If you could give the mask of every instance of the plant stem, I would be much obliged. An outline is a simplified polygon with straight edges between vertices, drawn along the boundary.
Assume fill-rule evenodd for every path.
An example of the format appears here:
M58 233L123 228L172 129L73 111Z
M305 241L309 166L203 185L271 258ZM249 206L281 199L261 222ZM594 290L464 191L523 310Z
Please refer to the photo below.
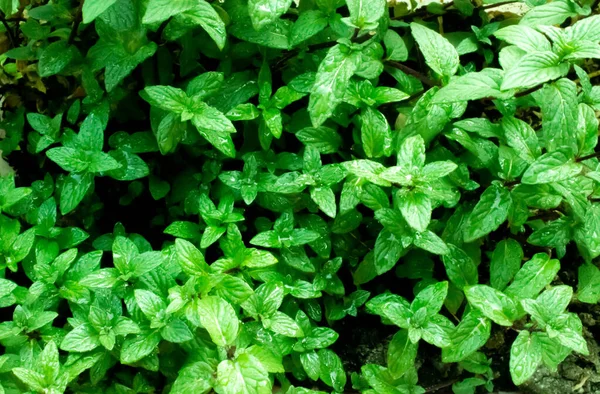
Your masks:
M16 44L15 42L15 38L6 18L5 19L5 14L2 12L0 12L0 19L6 31L7 36L10 42L12 48L14 48Z
M515 3L521 3L521 1L506 1L497 3L493 4L490 4L480 7L481 10L485 10L494 8L498 7Z
M514 97L517 98L525 96L534 92L540 89L544 86L544 84L540 84L533 87L527 89L523 91L516 93Z
M435 86L439 86L439 83L430 79L424 75L417 71L396 61L386 61L386 65L387 64L402 71L407 74L411 75L418 79L424 84L431 87Z
M596 152L585 156L579 157L576 161L576 162L580 162L593 158L600 157L600 152Z
M81 1L76 12L75 18L72 29L69 36L67 41L68 45L72 45L74 42L75 38L77 35L78 29L82 21L82 8L85 0L81 0Z

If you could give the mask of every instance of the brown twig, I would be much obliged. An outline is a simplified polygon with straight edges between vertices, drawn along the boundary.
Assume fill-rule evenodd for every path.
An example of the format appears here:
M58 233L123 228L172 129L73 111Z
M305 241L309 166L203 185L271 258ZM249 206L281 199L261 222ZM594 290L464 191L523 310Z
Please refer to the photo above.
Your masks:
M575 161L577 162L581 162L589 159L594 158L600 157L600 152L596 152L585 156L580 157Z
M479 8L479 9L484 10L490 9L498 7L515 3L521 3L521 1L505 1L503 2L496 3L494 4L490 4L480 7Z
M431 87L435 86L439 86L439 83L430 79L424 75L417 71L396 61L386 61L385 63L404 72L405 73L415 77L424 84Z
M68 45L72 45L74 42L75 38L77 35L78 29L82 21L82 8L85 0L81 0L81 1L76 12L75 18L72 29L69 36L67 41Z
M530 94L540 89L544 86L544 84L540 84L533 87L527 89L523 91L516 93L514 97L517 98L525 96Z
M434 392L452 385L458 381L460 380L458 379L454 379L434 385L427 388L426 388L425 392L427 393Z
M13 49L16 45L15 38L13 33L3 12L0 12L0 19L6 31L7 36Z

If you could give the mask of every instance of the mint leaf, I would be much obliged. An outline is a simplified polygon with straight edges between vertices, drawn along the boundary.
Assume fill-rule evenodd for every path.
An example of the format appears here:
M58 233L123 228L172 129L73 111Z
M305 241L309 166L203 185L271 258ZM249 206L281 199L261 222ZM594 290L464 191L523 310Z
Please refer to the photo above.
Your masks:
M432 30L414 22L410 25L412 34L418 44L428 66L437 74L448 78L455 74L460 63L458 53L452 44L445 38Z
M308 109L313 127L320 127L333 113L336 107L342 100L350 79L354 73L358 66L358 59L356 54L346 47L339 44L330 49L325 57L320 64L317 73L315 82L310 95Z
M542 361L542 350L540 345L537 341L535 336L530 335L529 331L523 330L519 334L511 346L510 359L510 373L513 381L516 385L520 385L529 379L535 372Z

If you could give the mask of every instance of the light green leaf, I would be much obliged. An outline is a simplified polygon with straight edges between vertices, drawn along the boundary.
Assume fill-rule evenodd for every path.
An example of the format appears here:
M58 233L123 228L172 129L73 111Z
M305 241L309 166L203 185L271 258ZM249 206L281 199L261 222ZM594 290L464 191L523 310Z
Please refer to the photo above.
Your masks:
M475 307L485 316L500 325L509 327L513 325L513 321L518 317L518 312L517 305L510 297L499 291L491 287L484 285L477 285L465 288L465 294L471 306Z
M173 384L170 393L175 394L188 394L192 393L203 394L207 393L214 385L214 369L207 362L200 361L184 367L179 372L177 378Z
M200 25L208 34L213 40L219 49L223 50L226 42L227 34L225 24L217 12L210 3L204 0L196 0L196 5L192 8L176 16L187 23L191 23L195 25Z
M512 117L505 116L502 119L501 125L505 134L508 145L513 148L522 159L531 164L533 162L541 155L541 149L537 135L531 126L522 120Z
M446 270L448 277L457 288L461 290L466 286L474 285L478 283L478 276L477 267L469 255L455 245L449 244L448 245L449 252L441 257Z
M542 351L541 344L537 342L536 337L531 335L528 330L522 330L512 344L510 354L510 373L514 384L521 385L533 375L542 361Z
M575 8L575 4L566 0L556 0L551 2L536 6L527 12L520 21L520 25L524 25L534 27L541 25L558 25L563 23L566 19L577 15Z
M323 382L338 392L343 392L347 380L341 359L332 351L327 349L323 349L318 352L319 358L321 363L320 378Z
M440 89L435 95L433 99L433 103L449 103L473 100L477 100L490 97L495 98L505 98L513 92L502 92L500 87L502 83L504 75L504 71L499 69L491 68L486 68L479 72L471 72L454 79L447 85Z
M271 392L271 385L268 372L262 365L259 360L249 354L245 353L238 356L236 360L224 360L218 365L216 383L217 392L225 394L265 394Z
M401 377L412 368L414 367L415 360L418 348L418 343L416 344L412 343L408 336L408 330L404 329L400 329L393 337L389 344L387 355L388 370L393 377L397 379Z
M551 51L551 45L547 38L541 33L532 28L525 25L512 25L503 28L495 32L494 35L499 39L516 46L528 53L543 51Z
M197 311L202 325L209 333L213 342L219 346L225 346L233 343L238 334L239 325L239 321L232 306L220 297L210 296L200 299L197 303Z
M330 187L325 186L321 187L310 187L310 194L313 201L318 205L321 210L331 218L335 218L337 209L336 206L335 195Z
M384 156L388 156L391 146L391 137L390 128L384 115L379 111L370 107L363 110L363 111L360 117L361 125L361 141L366 155L370 158L376 158Z
M456 72L460 63L458 54L454 46L445 38L432 30L414 22L410 25L412 34L418 44L428 66L436 73L442 76L449 77L453 76Z
M523 251L520 245L516 240L510 238L501 241L497 244L492 255L490 265L490 280L491 286L501 291L505 288L519 270L521 267L521 262L524 256Z
M347 5L350 13L350 21L353 26L362 29L362 28L369 29L375 28L377 22L383 15L387 6L385 0L346 0Z
M579 267L578 274L578 279L579 281L577 291L577 298L582 302L593 304L597 303L600 299L600 270L594 265L590 263L586 263Z
M354 73L358 66L358 56L346 47L339 44L330 49L325 57L320 64L317 73L315 82L310 95L308 109L313 126L318 127L329 118L330 118L338 104L342 101L350 79Z
M542 111L542 123L543 139L546 149L551 152L561 149L577 152L578 144L577 140L579 112L577 94L577 86L573 81L566 79L561 79L555 83L547 85L541 90L538 101Z
M401 36L392 29L388 29L384 36L384 42L386 49L387 60L390 60L403 62L408 59L408 50L404 41Z
M465 229L464 238L464 242L470 242L482 237L497 229L500 225L506 221L512 201L509 190L493 182L482 194L479 201L469 216Z
M256 30L260 30L264 27L273 23L290 8L293 0L249 0L248 3L250 17L253 25Z
M545 51L525 54L515 66L506 71L501 87L502 90L506 90L518 88L528 88L547 81L557 79L566 74L569 69L568 65L562 64L559 56L552 52Z
M327 26L328 22L327 16L321 10L310 10L301 12L298 18L292 27L290 35L290 45L295 46L312 37L321 31Z
M541 156L533 162L523 175L521 182L524 184L542 184L566 180L576 176L582 171L582 165L574 161L568 148L547 153Z
M406 222L414 229L420 232L425 231L429 225L431 219L432 207L430 198L424 193L412 191L404 195L399 200L399 208Z
M458 362L467 358L483 346L484 346L490 336L491 330L491 321L484 316L478 309L470 309L463 317L451 336L451 344L449 347L442 349L442 358L445 363Z
M146 12L142 20L144 24L150 24L164 21L171 17L183 12L197 7L198 2L195 0L149 0L146 8Z
M523 299L529 298L533 298L546 286L554 279L560 267L560 262L556 259L551 259L546 253L537 253L529 260L523 266L517 273L511 285L504 292L508 295Z
M98 334L89 324L82 324L67 333L60 345L60 349L71 352L85 352L93 350L100 345Z
M83 3L82 11L83 19L83 23L88 24L92 22L98 16L115 3L118 0L88 0Z

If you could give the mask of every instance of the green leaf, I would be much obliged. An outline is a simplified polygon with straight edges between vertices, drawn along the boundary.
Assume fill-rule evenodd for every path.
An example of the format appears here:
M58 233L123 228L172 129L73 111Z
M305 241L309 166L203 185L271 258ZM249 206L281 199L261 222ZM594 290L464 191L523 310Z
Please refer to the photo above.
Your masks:
M312 351L313 352L308 352L300 353L300 361L304 370L308 376L310 378L315 381L318 380L321 368L319 356L316 352Z
M271 385L268 379L269 375L260 362L254 357L248 354L242 354L235 360L224 360L217 366L216 391L229 394L238 393L265 393L271 390Z
M272 24L274 22L289 9L292 3L292 0L249 0L248 4L250 17L253 25L256 30L261 30L264 26Z
M73 172L82 172L88 169L90 165L88 156L83 151L66 147L51 148L46 153L49 159L53 161L66 171Z
M391 135L388 123L384 115L378 110L370 108L366 108L362 113L360 117L361 125L361 141L366 155L370 158L376 158L389 155L389 153L391 146Z
M581 41L585 41L596 42L600 41L600 15L594 15L581 19L571 26L570 26L565 29L565 33L570 41L574 42Z
M146 290L136 289L134 292L136 302L138 306L149 320L151 320L163 314L167 306L165 302L162 298L155 294L150 291Z
M530 125L519 119L518 118L504 116L501 123L509 146L513 148L522 159L531 164L533 162L541 155L541 148L536 133Z
M561 149L556 151L547 153L541 156L533 162L529 168L525 172L521 180L523 184L541 184L562 181L577 176L582 170L581 164L575 162L568 149Z
M380 275L388 271L394 267L400 258L405 248L404 248L400 239L396 235L384 228L380 233L375 243L375 259L374 264L377 274Z
M530 53L535 52L547 52L551 51L551 45L547 38L541 33L532 28L525 25L512 25L503 28L493 33L497 38L510 44L515 45L526 52Z
M205 0L196 0L194 7L184 12L177 15L177 18L187 23L195 25L200 25L208 34L213 40L219 49L223 50L226 42L227 34L225 24L213 6Z
M478 309L483 315L500 325L509 327L513 325L513 321L517 318L518 314L517 304L508 296L497 290L488 286L482 285L477 285L465 288L465 294L471 306Z
M479 201L469 216L465 229L464 238L464 242L471 242L486 235L495 230L506 221L512 201L509 191L496 183L492 183L482 194Z
M54 42L46 47L41 53L39 57L38 70L41 77L46 77L57 74L64 70L73 59L75 55L76 51L73 47L68 45L66 40L60 40Z
M94 20L100 15L107 9L113 5L117 0L88 0L83 4L82 11L83 19L83 23L88 24Z
M183 90L169 86L148 86L140 94L142 98L152 105L158 108L180 114L187 110L190 104L187 96Z
M528 261L527 261L517 273L511 285L504 291L507 295L522 299L533 298L546 286L554 279L560 267L560 262L556 259L551 259L546 253L537 253Z
M577 298L582 302L593 304L597 303L600 299L600 269L590 263L586 263L579 267L578 274L578 279L579 281L577 291Z
M313 127L320 127L327 119L331 117L336 107L342 100L351 77L354 73L358 66L358 58L356 54L346 47L339 44L331 48L320 64L317 73L315 82L310 95L308 109Z
M60 197L60 210L62 215L65 215L74 210L81 202L89 190L93 183L93 176L88 173L84 174L70 174L66 177L62 186Z
M383 15L386 9L387 5L384 0L348 0L346 1L350 15L349 20L352 26L359 28L372 29L376 27L378 21Z
M146 12L143 17L143 24L149 24L164 21L173 16L191 9L198 6L198 2L194 0L149 0L146 8Z
M177 378L173 384L170 392L174 394L187 394L192 393L205 394L215 385L214 378L214 370L211 365L202 361L200 361L184 367L179 371Z
M533 27L544 25L558 25L563 23L566 19L577 15L574 3L564 0L556 0L546 4L539 5L528 11L523 17L520 22L520 24Z
M478 276L477 267L469 255L459 248L452 244L448 244L449 252L441 257L444 264L448 277L451 281L458 289L463 290L465 286L474 285L478 283Z
M277 311L268 318L263 319L263 323L266 327L270 329L276 333L283 335L287 337L302 337L304 334L302 330L298 325L293 319L282 312Z
M161 329L161 334L164 339L170 342L175 343L182 343L193 339L194 337L193 333L191 332L186 323L179 319L172 319L168 324Z
M504 73L501 69L486 68L479 72L471 72L452 80L449 84L440 89L433 98L433 103L449 103L480 99L484 98L493 97L503 98L507 96L507 92L502 92L500 87L503 80Z
M237 131L229 119L220 111L204 103L199 103L192 119L192 123L201 135L215 147L227 156L231 157L235 157L235 148L232 140L230 134Z
M100 345L100 343L97 332L88 324L82 324L69 331L61 343L60 348L63 350L71 352L86 352L94 349Z
M425 308L427 317L431 317L437 314L441 309L448 293L448 281L442 281L430 285L426 287L417 294L411 305L412 311L416 313L422 308Z
M491 321L486 318L478 309L470 309L463 317L451 336L451 346L442 349L442 359L445 363L458 362L466 359L473 354L479 349L484 346L490 337L491 329Z
M309 39L324 29L328 24L327 16L321 11L317 10L309 10L300 13L300 14L293 26L290 35L290 45L295 46Z
M310 187L310 194L312 199L327 216L335 219L337 210L336 206L335 195L330 187L325 186L321 187Z
M129 338L124 341L121 351L121 362L125 364L132 364L142 359L158 349L157 347L161 340L160 332L155 331L153 332L144 332L133 338Z
M409 340L408 330L404 329L400 329L393 337L389 344L387 355L388 370L393 377L397 379L401 377L413 368L418 349L418 345Z
M456 72L460 63L458 54L454 46L445 38L432 30L414 22L410 25L412 34L418 44L428 66L436 73L447 78L453 76Z
M431 219L432 207L431 201L428 196L424 193L413 191L403 196L399 202L399 208L402 213L402 215L408 224L414 229L420 232L425 231L429 225Z
M516 240L510 238L501 241L497 244L492 255L490 265L490 280L491 286L501 291L507 286L521 267L521 263L523 259L524 255L523 251L520 245Z
M506 90L518 88L527 88L552 80L557 79L566 74L569 69L568 65L561 63L560 57L553 52L545 51L525 54L515 66L506 71L500 90Z
M209 268L205 261L204 257L200 251L190 242L182 239L176 239L175 244L177 257L183 271L189 275L195 275L200 276L209 272Z
M567 79L561 79L555 83L547 85L542 89L538 99L542 112L542 124L543 138L546 149L550 152L561 150L577 152L578 148L577 138L579 113L577 95L577 88L575 83Z
M537 341L535 336L530 335L529 331L523 329L512 344L510 354L510 373L514 384L521 385L533 375L542 361L542 350L541 346Z
M208 331L213 342L219 346L225 346L233 343L238 334L239 325L239 321L232 306L228 303L219 297L210 296L201 299L197 303L197 310L202 326Z
M346 376L341 359L332 351L327 349L323 349L318 352L321 365L320 374L320 379L327 385L333 388L338 392L342 392L346 384Z
M404 41L400 35L393 30L389 28L386 32L384 36L384 42L386 49L387 60L390 60L402 62L406 61L408 58L408 50Z
M298 139L307 146L315 147L320 153L324 154L335 153L342 144L342 138L335 130L324 126L314 128L312 127L307 127L302 129L295 134Z

